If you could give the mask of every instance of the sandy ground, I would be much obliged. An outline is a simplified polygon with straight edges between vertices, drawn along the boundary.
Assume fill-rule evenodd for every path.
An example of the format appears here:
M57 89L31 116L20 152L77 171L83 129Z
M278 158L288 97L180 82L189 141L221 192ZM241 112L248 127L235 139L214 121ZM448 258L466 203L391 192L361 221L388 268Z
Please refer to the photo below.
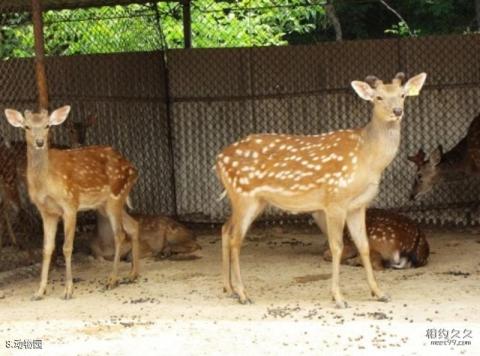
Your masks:
M103 286L112 263L94 261L81 254L75 255L74 264L75 288L74 299L67 301L60 299L63 291L63 268L53 270L45 299L37 302L29 301L40 279L37 265L30 274L7 272L0 275L8 279L8 284L2 287L6 298L0 300L0 355L127 355L132 354L221 355L338 355L480 355L480 235L474 233L428 232L432 253L427 267L408 270L388 270L376 273L380 286L392 296L390 303L376 302L370 298L363 268L341 266L341 285L350 306L347 310L337 310L330 298L330 264L321 259L320 252L324 239L309 231L285 232L270 228L254 230L242 250L243 277L250 295L256 302L252 305L239 305L235 299L228 298L222 293L221 277L220 240L218 234L208 234L198 238L203 247L200 259L185 261L164 261L142 260L142 278L136 284L123 284L113 291L104 291ZM15 340L42 340L42 350L21 350L6 347L14 345ZM449 331L450 345L431 345L432 332ZM121 273L126 276L130 264L122 263ZM471 345L458 345L467 340Z

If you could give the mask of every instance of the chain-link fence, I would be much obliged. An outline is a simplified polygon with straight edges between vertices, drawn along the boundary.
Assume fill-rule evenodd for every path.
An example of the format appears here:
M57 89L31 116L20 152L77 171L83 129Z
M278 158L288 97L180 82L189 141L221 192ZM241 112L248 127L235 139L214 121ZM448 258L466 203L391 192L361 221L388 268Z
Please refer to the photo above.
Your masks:
M35 211L29 202L26 192L25 179L18 179L24 169L26 162L26 154L25 145L9 136L2 123L1 129L0 148L0 245L15 245L25 247L32 244L32 236L41 233L41 224ZM15 107L21 109L31 108L35 106L36 99L35 76L33 62L29 57L33 52L33 40L22 40L26 34L31 37L32 26L30 12L17 12L13 13L6 9L0 15L0 108L3 112L4 107ZM38 245L42 244L40 238Z
M267 1L252 7L250 2L213 1L191 2L189 11L185 11L185 2L164 2L50 11L44 12L46 64L51 109L64 104L72 105L71 121L88 126L85 144L107 144L119 148L139 169L141 177L132 195L135 207L138 212L175 214L188 221L221 222L229 215L227 201L216 201L222 190L212 168L217 153L225 146L253 132L286 132L300 134L312 134L340 128L364 125L369 119L369 105L357 98L350 87L350 81L374 74L388 81L397 71L405 71L409 76L425 70L429 75L426 87L418 98L408 100L399 154L385 174L375 206L404 210L416 219L443 222L479 223L480 215L477 211L480 183L471 178L440 185L419 202L410 202L408 198L414 175L414 166L405 159L422 147L430 151L441 143L447 151L464 136L470 122L480 111L480 35L472 35L336 42L319 42L326 31L332 31L322 2L295 2L274 6ZM36 108L36 92L31 15L3 8L0 17L0 110L11 107L21 110ZM25 187L17 173L25 163L22 133L1 120L0 125L2 136L2 207L17 201L35 217L35 210L28 206ZM6 223L1 223L4 242L22 226L41 226L23 223L14 207L11 227ZM54 129L52 141L58 145L71 146L71 126L65 125ZM189 33L184 28L185 15L191 17L191 44L196 50L181 50ZM264 218L269 221L286 219L285 215L270 211ZM311 45L255 47L305 42ZM241 47L237 48L201 48L197 47Z

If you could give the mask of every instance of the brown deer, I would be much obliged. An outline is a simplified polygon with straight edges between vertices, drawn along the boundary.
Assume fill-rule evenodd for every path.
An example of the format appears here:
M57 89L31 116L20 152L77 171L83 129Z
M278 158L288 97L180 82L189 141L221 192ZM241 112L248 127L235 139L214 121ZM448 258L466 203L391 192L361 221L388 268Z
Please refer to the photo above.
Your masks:
M424 233L414 221L405 216L391 212L379 209L368 209L366 215L366 226L368 239L370 250L370 259L374 270L382 270L386 267L401 269L413 267L420 267L425 265L429 256L429 246ZM344 244L344 248L341 259L341 263L352 265L362 265L358 258L358 252L347 229L345 228L343 238ZM327 244L323 256L325 260L331 261L331 253Z
M21 198L19 192L19 186L26 186L26 174L27 168L26 149L26 143L23 141L9 141L3 140L3 144L0 147L0 161L2 168L0 171L0 198L2 205L3 218L10 240L13 245L18 245L17 237L14 231L12 219L9 213L11 211L15 217L20 213L23 207ZM52 144L51 148L61 149L76 148L85 143L87 130L97 122L95 115L88 115L87 118L81 121L67 121L67 126L69 142L69 146Z
M170 218L165 216L159 216L137 215L133 214L133 218L138 222L140 231L139 238L139 258L163 255L167 256L171 254L189 254L201 248L196 242L193 232L181 224ZM97 214L97 228L89 244L91 251L95 258L111 260L114 256L113 233L107 217L101 214ZM131 251L131 245L128 241L122 245L121 258L126 258Z
M38 113L26 111L24 116L16 110L6 109L5 113L8 121L13 127L24 128L27 146L27 179L29 196L38 209L42 218L44 231L44 246L40 288L34 296L34 300L42 299L46 289L50 262L55 243L55 237L59 217L63 218L65 239L63 247L66 271L64 299L72 298L73 288L71 265L71 259L76 222L77 211L92 209L100 210L108 216L114 232L115 242L115 255L112 273L107 284L107 288L113 288L118 282L118 267L120 256L121 245L125 237L124 227L128 226L133 229L127 232L132 239L133 249L133 258L130 278L135 279L138 275L138 226L132 218L124 212L124 207L131 189L139 176L134 166L111 147L103 146L95 146L66 150L48 149L48 135L50 126L60 125L65 121L70 110L70 106L64 106L54 111L49 115L45 109ZM124 220L130 220L130 224L124 224Z
M450 181L462 179L466 176L480 176L480 114L474 118L469 127L466 136L461 139L455 147L443 154L443 149L441 145L431 152L427 160L424 150L420 149L416 155L407 157L407 159L414 163L417 168L415 179L409 199L413 200L427 193L437 184L443 181Z
M217 156L216 165L217 174L223 185L231 203L232 215L222 228L223 278L225 292L236 294L242 304L250 301L241 278L239 256L242 243L249 226L268 204L293 212L312 212L317 223L327 234L332 256L332 294L337 306L343 308L346 304L339 288L339 268L343 245L342 232L346 222L360 253L372 294L382 301L386 301L390 298L378 288L373 274L369 256L369 249L365 226L365 211L367 206L377 194L382 173L396 155L400 141L400 123L403 116L404 97L418 95L426 78L426 73L418 74L402 86L404 75L400 72L389 85L372 76L365 81L352 81L352 87L361 98L374 103L371 121L363 128L341 130L318 135L306 136L275 134L260 134L252 135L227 147Z

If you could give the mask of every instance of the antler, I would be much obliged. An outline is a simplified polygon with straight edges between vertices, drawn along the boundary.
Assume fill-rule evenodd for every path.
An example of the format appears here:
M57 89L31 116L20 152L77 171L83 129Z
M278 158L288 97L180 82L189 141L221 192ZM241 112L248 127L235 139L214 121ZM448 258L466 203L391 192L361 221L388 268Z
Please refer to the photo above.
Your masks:
M420 148L418 152L413 156L407 156L407 159L415 164L419 167L425 163L425 159L426 155L422 148Z
M402 85L404 80L405 80L405 73L401 72L398 72L395 76L393 80L391 81L395 84Z
M365 82L371 86L371 87L375 89L378 85L383 83L382 81L375 76L371 75L370 75L365 78Z

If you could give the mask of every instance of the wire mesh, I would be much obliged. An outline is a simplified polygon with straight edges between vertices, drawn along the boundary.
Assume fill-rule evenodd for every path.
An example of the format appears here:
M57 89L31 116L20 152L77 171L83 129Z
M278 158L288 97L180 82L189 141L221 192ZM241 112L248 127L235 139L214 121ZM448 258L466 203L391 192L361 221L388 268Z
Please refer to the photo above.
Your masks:
M0 247L7 245L15 245L25 248L34 244L41 245L41 239L36 240L35 236L41 232L41 225L36 214L29 201L24 179L19 178L24 170L26 163L26 156L25 145L17 137L9 136L8 131L3 123L0 128ZM36 96L35 80L33 63L29 56L33 51L33 41L24 40L32 30L31 15L25 12L6 12L0 14L0 109L3 113L4 107L15 107L21 110L31 107L35 104Z
M399 154L386 172L374 206L402 210L415 219L439 223L479 223L477 210L480 185L476 178L468 178L448 184L440 184L424 199L414 202L408 200L415 169L406 159L407 154L414 154L421 145L431 152L440 142L448 151L464 136L470 122L479 111L480 71L480 38L479 34L400 39L324 42L326 32L333 33L322 1L300 1L247 0L225 1L164 2L44 12L47 75L52 109L63 104L72 104L71 122L83 123L93 116L97 122L88 128L85 144L106 144L115 146L139 168L141 177L132 194L137 212L176 214L186 221L223 222L229 213L228 201L216 201L222 190L212 168L217 153L225 146L251 133L268 132L311 134L367 124L370 107L356 97L350 87L350 81L373 74L388 81L397 71L405 71L409 76L425 70L429 75L426 87L419 97L408 101ZM31 15L3 8L0 17L0 109L11 107L21 110L36 108L36 96ZM3 146L0 157L2 186L8 188L0 192L3 206L9 206L10 183L25 151L16 147L24 140L21 131L13 129L3 119L0 123ZM22 206L37 223L14 222L12 230L16 232L22 226L41 226L35 209L29 205L25 186L15 181ZM192 51L180 50L184 45L184 6L190 2ZM69 127L62 126L53 130L53 143L66 146L71 144ZM288 216L277 211L269 211L264 217L264 221L284 221ZM1 223L1 233L4 243L11 240L7 224ZM16 209L10 208L11 220L20 219Z

